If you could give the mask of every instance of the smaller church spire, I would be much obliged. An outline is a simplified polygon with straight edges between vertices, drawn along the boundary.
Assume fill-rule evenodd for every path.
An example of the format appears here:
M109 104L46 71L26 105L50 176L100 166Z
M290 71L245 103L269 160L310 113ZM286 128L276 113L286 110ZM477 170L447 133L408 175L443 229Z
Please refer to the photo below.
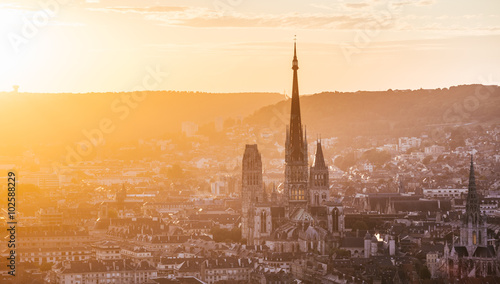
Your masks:
M468 197L476 197L476 189L475 176L473 158L473 154L471 154L470 168L469 183L469 187L468 185L469 192Z
M321 140L319 139L317 142L317 147L315 156L313 164L314 169L315 168L326 168L326 163L325 165L324 157L321 144Z
M475 182L474 166L473 163L473 154L471 154L470 167L470 173L469 182L472 179L474 179Z
M475 176L473 158L473 154L471 154L470 170L468 190L466 207L466 211L464 221L465 224L471 221L475 224L479 223L481 214L480 209L479 200L476 188Z

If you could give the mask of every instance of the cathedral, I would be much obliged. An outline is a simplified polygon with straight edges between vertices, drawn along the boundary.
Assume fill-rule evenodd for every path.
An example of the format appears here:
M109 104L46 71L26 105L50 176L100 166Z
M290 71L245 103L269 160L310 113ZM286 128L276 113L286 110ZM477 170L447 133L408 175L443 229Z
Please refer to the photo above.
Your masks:
M444 251L444 262L442 267L445 269L445 273L450 278L477 277L496 276L500 275L500 251L495 252L495 246L488 244L486 215L481 214L478 194L476 188L473 160L471 155L470 173L465 213L462 217L462 224L460 231L459 243L449 247L445 244Z
M278 252L315 252L321 254L329 254L335 248L339 246L344 230L344 220L343 207L341 203L330 200L329 179L328 167L325 162L321 144L318 140L313 164L309 166L308 159L307 136L301 120L300 104L298 82L298 62L295 42L294 44L294 54L292 64L293 76L290 121L286 129L285 154L285 177L283 190L279 192L274 188L271 194L266 194L262 174L262 164L261 155L256 144L252 145L246 145L242 161L242 236L249 245L266 245L272 250Z

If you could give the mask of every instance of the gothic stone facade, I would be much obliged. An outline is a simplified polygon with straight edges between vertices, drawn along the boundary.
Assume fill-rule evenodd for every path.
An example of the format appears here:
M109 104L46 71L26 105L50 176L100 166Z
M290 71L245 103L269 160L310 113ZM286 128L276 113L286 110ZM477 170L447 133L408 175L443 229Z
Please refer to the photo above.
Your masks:
M329 178L328 168L325 162L320 140L318 141L314 161L309 168L306 131L301 122L300 106L297 71L299 67L296 52L296 47L294 43L294 55L292 63L293 77L290 122L286 130L285 153L285 180L280 191L274 187L271 194L266 194L265 188L262 177L262 162L260 153L257 145L246 145L242 163L242 237L246 239L248 245L259 245L266 244L273 250L279 252L306 252L311 251L326 255L334 248L339 246L344 230L344 217L342 203L330 201Z
M486 216L481 214L479 202L479 198L476 187L473 160L471 156L470 172L466 208L465 213L462 217L462 224L460 230L460 239L458 244L453 244L450 248L446 245L444 249L444 262L442 266L446 275L450 278L500 276L500 256L498 248L495 251L495 247L487 242L487 227Z

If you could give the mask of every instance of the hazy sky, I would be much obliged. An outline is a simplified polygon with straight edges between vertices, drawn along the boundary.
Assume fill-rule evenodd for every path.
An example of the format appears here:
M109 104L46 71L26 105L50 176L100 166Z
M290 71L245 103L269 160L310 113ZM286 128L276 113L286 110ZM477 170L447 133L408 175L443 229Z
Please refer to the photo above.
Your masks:
M19 91L32 92L58 92L131 91L143 80L148 68L159 68L170 75L155 89L218 92L265 91L290 93L293 38L297 35L299 63L299 84L302 95L324 91L335 91L431 88L473 83L500 84L500 1L440 0L355 1L347 0L194 0L187 1L173 0L36 0L15 1L1 0L0 5L0 91L11 91L13 85L20 85Z

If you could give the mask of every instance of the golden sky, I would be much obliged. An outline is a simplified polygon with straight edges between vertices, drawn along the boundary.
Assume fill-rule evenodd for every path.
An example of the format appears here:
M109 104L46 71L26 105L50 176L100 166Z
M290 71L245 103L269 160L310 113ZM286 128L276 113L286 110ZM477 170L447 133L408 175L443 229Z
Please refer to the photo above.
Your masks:
M192 0L188 1L172 0L34 0L19 1L1 0L0 7L0 91L11 91L13 85L20 85L20 92L75 92L132 91L144 76L148 67L157 66L170 75L156 89L217 92L269 91L290 93L293 38L297 34L300 91L303 95L324 91L343 91L432 88L471 83L500 84L500 1L440 0L373 0L367 1L333 0Z

